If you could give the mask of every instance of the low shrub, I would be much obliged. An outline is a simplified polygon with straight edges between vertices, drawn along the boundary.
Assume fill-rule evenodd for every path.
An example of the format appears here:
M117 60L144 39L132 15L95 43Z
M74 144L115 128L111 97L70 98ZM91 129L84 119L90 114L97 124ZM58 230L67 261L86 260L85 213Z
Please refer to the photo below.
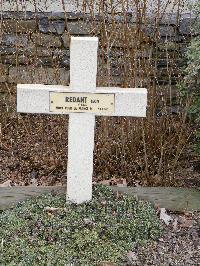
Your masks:
M200 122L200 37L195 37L197 38L193 38L188 48L186 55L186 63L187 65L185 71L186 74L184 79L180 87L183 98L190 98L190 103L191 103L188 109L188 114L191 120L197 125L197 129L195 131L195 148L198 154L200 154L200 132L198 128L200 128L198 126Z
M0 265L94 265L102 261L108 261L118 263L122 263L125 259L125 253L133 249L135 244L143 244L152 239L157 239L162 234L162 226L153 207L148 203L134 199L136 198L126 195L113 193L108 187L99 185L94 187L92 201L80 205L70 204L66 204L65 197L47 194L36 199L32 199L17 205L14 209L5 211L0 214ZM54 211L44 209L49 206L55 208Z

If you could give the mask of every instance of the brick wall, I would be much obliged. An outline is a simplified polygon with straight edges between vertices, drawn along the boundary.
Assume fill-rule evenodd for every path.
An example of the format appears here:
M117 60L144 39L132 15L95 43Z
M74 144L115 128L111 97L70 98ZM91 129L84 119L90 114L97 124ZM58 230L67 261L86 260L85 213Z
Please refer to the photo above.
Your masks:
M132 14L127 13L126 17L118 15L114 19L107 15L106 19L96 15L92 17L88 14L63 13L3 12L2 15L0 37L0 83L33 83L60 84L69 85L69 71L70 63L69 52L70 36L99 36L100 40L98 76L98 84L103 85L132 86L149 86L149 83L155 84L164 88L169 85L174 87L182 75L180 69L183 63L182 57L191 38L191 32L190 27L195 19L184 15L178 20L176 14L170 17L166 16L161 19L156 24L154 19L149 17L147 21L141 23L140 19Z

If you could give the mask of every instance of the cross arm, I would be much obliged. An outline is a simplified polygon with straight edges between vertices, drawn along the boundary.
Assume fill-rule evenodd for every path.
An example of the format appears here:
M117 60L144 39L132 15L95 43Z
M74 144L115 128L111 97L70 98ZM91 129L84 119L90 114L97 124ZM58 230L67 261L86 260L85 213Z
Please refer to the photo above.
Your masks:
M75 93L69 87L63 86L50 85L32 84L17 84L17 112L24 113L31 113L54 114L68 114L72 112L64 112L61 110L56 110L56 112L50 112L50 92L67 93ZM101 94L114 94L114 107L113 111L108 116L127 116L144 117L146 116L147 98L147 90L143 88L132 88L124 89L126 88L109 87L111 88L103 87L97 87L94 93ZM106 116L108 115L103 113L99 112L93 114L97 115Z

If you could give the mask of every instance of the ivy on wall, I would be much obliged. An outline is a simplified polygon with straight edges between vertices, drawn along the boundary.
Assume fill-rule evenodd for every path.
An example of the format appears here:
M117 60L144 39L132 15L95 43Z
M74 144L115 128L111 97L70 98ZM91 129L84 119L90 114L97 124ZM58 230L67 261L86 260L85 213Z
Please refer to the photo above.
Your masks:
M196 135L196 139L195 148L198 154L200 155L200 133L199 126L198 126L200 122L200 33L199 28L200 24L199 20L200 8L200 4L198 3L192 8L194 8L196 15L196 20L194 24L192 26L192 30L191 30L195 36L195 37L192 38L186 54L186 62L185 75L186 73L184 80L180 86L182 94L185 97L190 97L192 100L190 107L188 109L188 114L190 118L191 119L195 122L197 126Z

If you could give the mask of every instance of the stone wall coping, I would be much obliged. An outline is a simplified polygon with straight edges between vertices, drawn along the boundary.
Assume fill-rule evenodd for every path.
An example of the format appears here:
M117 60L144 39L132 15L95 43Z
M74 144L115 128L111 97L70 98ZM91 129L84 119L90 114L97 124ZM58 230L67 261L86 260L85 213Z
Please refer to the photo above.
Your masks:
M36 12L28 11L24 12L20 11L19 12L13 11L3 11L0 16L4 19L16 19L31 20L37 18L49 17L47 18L50 20L54 20L61 19L65 20L67 17L67 20L88 19L89 20L94 19L99 20L103 18L100 15L96 14L92 17L90 13L72 12ZM163 13L165 14L161 14L159 19L160 23L167 24L173 24L173 25L177 24L177 13ZM183 20L200 20L198 16L188 12L186 13L181 13L180 16L180 21ZM137 19L138 15L139 14L131 12L127 12L127 17L128 21L132 22L136 22L136 17ZM151 12L147 13L147 18L148 22L154 22L155 18L155 17ZM121 12L117 12L115 15L115 19L118 21L122 21L122 19ZM106 20L111 20L111 14L107 12Z
M7 11L9 12L2 12L3 21L12 22L19 21L19 22L23 21L31 24L31 20L36 20L39 26L40 32L45 33L54 33L63 34L65 27L65 20L66 18L70 28L72 27L73 34L90 34L91 30L89 26L90 21L94 20L99 24L104 18L99 15L95 15L93 18L89 13L80 13L66 12L68 13L60 12L21 12ZM170 33L174 30L165 27L173 27L175 32L177 29L180 36L197 35L200 33L196 32L191 33L191 27L194 23L200 19L189 13L185 13L178 19L176 14L172 14L160 16L158 22L161 33L164 32L164 37L168 31L170 36L175 35ZM155 18L152 16L147 17L145 23L139 18L138 14L134 14L129 12L125 18L120 13L116 14L114 18L117 24L123 23L125 19L130 25L141 24L144 30L151 35L155 30ZM114 20L109 13L106 17L106 23L110 24ZM21 27L23 30L29 25ZM84 33L79 33L81 28L82 32L84 29ZM88 24L81 25L83 22ZM12 33L13 27L10 27ZM78 23L80 23L79 29L78 28ZM73 32L75 27L77 30Z

